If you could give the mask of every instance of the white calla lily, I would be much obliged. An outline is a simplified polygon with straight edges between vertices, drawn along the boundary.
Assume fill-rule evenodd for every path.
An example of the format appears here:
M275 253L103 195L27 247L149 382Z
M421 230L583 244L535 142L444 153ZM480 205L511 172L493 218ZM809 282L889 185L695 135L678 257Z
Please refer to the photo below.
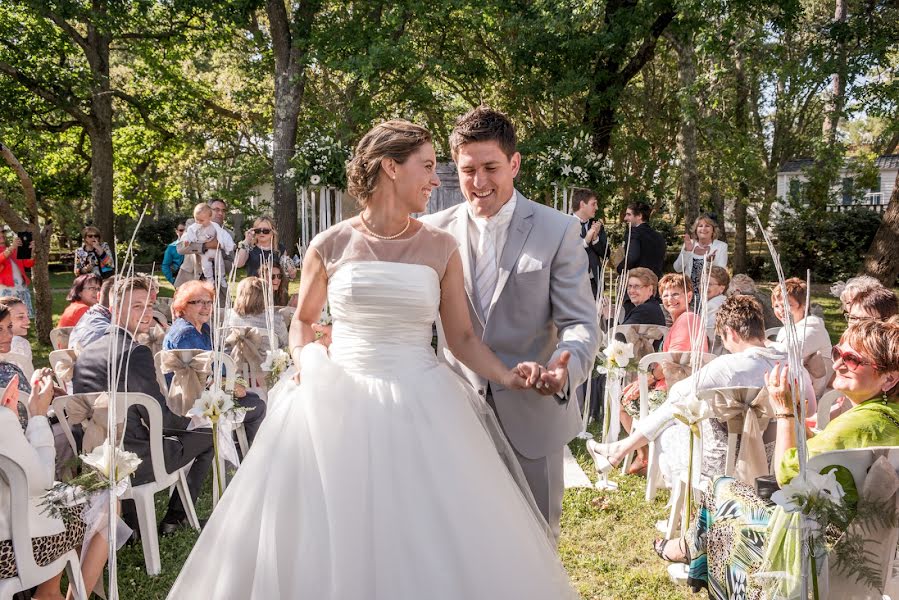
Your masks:
M806 508L811 502L827 500L836 504L840 503L845 494L844 490L837 480L834 471L822 474L807 470L794 478L771 496L771 500L782 507L787 512L806 512Z
M142 461L136 454L113 447L108 440L88 454L80 454L80 459L87 465L99 473L105 478L109 478L111 470L114 469L114 479L117 483L122 481L134 473Z

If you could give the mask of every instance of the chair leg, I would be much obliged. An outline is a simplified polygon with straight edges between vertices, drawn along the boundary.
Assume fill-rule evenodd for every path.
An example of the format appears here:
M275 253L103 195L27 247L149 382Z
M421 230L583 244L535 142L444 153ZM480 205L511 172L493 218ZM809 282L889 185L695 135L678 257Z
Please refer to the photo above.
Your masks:
M85 584L83 580L79 562L76 556L66 562L66 571L70 585L73 589L73 593L75 600L88 600L88 595Z
M681 517L686 497L686 488L684 479L678 479L672 491L671 500L671 507L665 533L667 539L674 539L680 531Z
M137 513L146 568L149 576L157 576L161 571L161 564L157 526L153 494L132 487Z
M238 442L241 452L241 456L245 459L246 456L249 449L249 444L245 428L243 422L237 425L236 431Z
M653 501L657 493L659 485L659 480L661 476L659 465L658 446L653 440L649 444L647 467L646 474L647 480L645 496L645 500L649 502Z
M191 497L186 476L186 469L180 469L178 475L178 480L176 486L189 523L195 530L200 531L200 525L193 501Z

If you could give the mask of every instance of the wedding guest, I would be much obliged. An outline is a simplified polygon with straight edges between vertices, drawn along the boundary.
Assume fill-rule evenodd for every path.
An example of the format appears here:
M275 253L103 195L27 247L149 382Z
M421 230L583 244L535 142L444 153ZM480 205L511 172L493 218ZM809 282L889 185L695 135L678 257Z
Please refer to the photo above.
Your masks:
M599 269L607 250L607 237L602 220L594 218L598 208L598 203L596 195L592 190L584 188L575 188L572 197L572 210L574 215L581 222L581 236L589 261L588 271L594 299L597 295L600 276Z
M179 241L184 233L186 226L184 222L178 222L176 229L176 240L168 244L166 247L161 267L162 272L166 279L174 286L178 272L184 260L184 255L178 252L177 248Z
M74 272L76 276L92 274L105 279L115 274L114 256L107 242L102 242L100 231L96 226L86 226L82 231L83 245L76 249L75 254Z
M13 340L12 338L10 353L18 355L21 359L17 364L29 379L34 371L32 349L27 337L31 322L29 318L27 308L20 298L13 296L0 296L0 305L4 306L9 310L12 326Z
M600 444L591 439L587 445L598 471L606 472L633 451L654 439L660 448L660 465L666 480L671 484L687 467L687 443L689 439L688 428L674 418L674 403L692 394L695 386L697 391L741 386L760 387L764 384L764 375L778 363L786 361L786 353L766 346L761 307L758 302L747 296L738 295L729 297L718 313L717 330L729 354L720 356L685 379L671 386L665 403L639 422L633 433L623 440L607 444ZM716 429L708 435L703 427L702 459L708 475L712 473L722 474L727 447L727 431ZM809 382L805 389L809 415L815 408L815 397Z
M655 325L666 326L666 320L661 307L661 303L656 294L658 282L658 278L652 270L642 267L637 267L628 271L627 292L632 305L625 313L624 318L620 325Z
M718 266L712 266L709 272L709 277L706 295L706 333L709 340L715 340L715 326L717 314L726 299L725 293L730 282L730 276L725 268ZM717 348L720 344L716 343L713 345Z
M899 313L899 300L894 292L888 288L881 287L872 287L854 294L843 313L844 317L849 324L860 321L874 319L886 319Z
M28 379L20 366L6 360L0 360L0 387L5 387L14 377L18 377L18 389L25 394L31 394L32 388ZM0 354L8 354L11 350L14 333L13 335L14 326L10 310L4 305L0 303Z
M200 279L202 273L201 256L211 249L219 248L218 239L213 239L203 243L180 244L176 247L178 253L192 258L183 262L177 276L174 284L176 288L188 281ZM223 199L213 197L208 203L212 211L211 221L223 229L234 240L234 232L226 226L225 219L227 207ZM222 267L224 272L230 274L234 261L234 251L226 252L222 247L221 256L223 263ZM228 287L224 284L219 291L220 304L224 305Z
M228 313L225 323L226 327L254 327L264 332L268 332L264 289L265 283L261 278L249 277L244 279L238 284L234 306ZM276 335L279 347L284 348L288 343L288 334L287 327L280 313L274 313L272 319L275 336Z
M736 274L731 278L727 293L728 296L736 294L748 295L756 299L763 308L765 328L768 329L777 327L781 325L773 311L770 300L770 295L759 291L753 279L749 276L745 274Z
M884 287L878 279L867 275L860 275L849 279L842 286L838 282L831 290L839 290L838 296L841 302L843 311L846 313L857 295L876 289Z
M760 498L752 486L728 477L721 477L714 482L702 501L699 513L685 537L666 541L656 540L656 552L666 560L690 564L688 583L696 590L708 588L710 598L761 597L762 585L757 575L771 539L777 539L782 554L802 554L796 536L784 536L781 529L768 529L773 507ZM809 458L833 450L885 446L899 446L899 318L893 317L886 321L868 320L850 324L833 351L835 376L833 388L842 391L852 404L851 410L833 420L819 433L806 441ZM800 473L796 446L793 407L789 387L789 369L778 365L766 379L771 404L776 416L777 437L774 461L778 483L783 487ZM858 496L853 480L837 471L837 478L847 495Z
M807 287L805 281L794 277L785 281L789 310L802 351L802 360L811 377L816 397L821 397L833 375L833 369L829 357L832 346L824 320L812 314L806 315L806 301ZM774 311L779 320L786 324L786 318L781 286L776 284L772 289L771 300ZM787 331L784 327L778 334L775 342L782 351L787 352Z
M206 351L213 350L211 330L209 323L214 302L213 286L209 282L192 281L184 284L176 291L172 304L172 313L175 318L163 340L163 350L183 350L194 349ZM246 415L243 422L249 443L252 443L265 415L265 404L255 393L247 391L243 386L236 384L233 393L241 406L251 409ZM167 374L167 380L171 381L173 375Z
M726 243L718 239L718 226L715 220L708 214L702 214L694 222L690 231L684 235L684 243L674 263L674 271L690 275L694 289L699 290L703 267L710 265L726 268L728 260L728 247ZM700 298L696 298L696 308L701 304Z
M649 268L658 278L663 275L664 263L667 248L665 238L648 224L653 209L645 202L639 201L628 204L623 221L629 225L630 233L625 232L625 244L626 254L624 259L616 268L619 274L625 267L629 270L639 267Z
M3 238L0 238L0 242L5 242L5 236L7 232L12 233L11 240L8 244L0 243L0 295L7 296L16 296L24 302L29 316L33 317L34 313L30 288L30 280L26 269L32 268L34 264L34 258L22 259L18 257L19 248L23 245L22 239L5 227ZM33 240L29 245L32 250L34 246Z
M99 392L108 390L110 377L109 368L114 365L117 372L118 391L144 393L155 399L159 405L165 434L162 441L166 468L170 473L194 461L186 477L191 497L195 503L212 464L214 454L212 437L208 431L188 431L189 419L171 412L157 380L153 355L149 347L136 343L137 336L146 333L152 324L153 305L150 299L152 284L148 278L140 277L120 278L113 291L111 309L111 325L103 336L88 345L79 354L74 366L73 389L75 394ZM124 438L124 450L136 453L142 462L132 477L132 485L140 485L154 480L150 455L149 416L142 407L133 406L128 410ZM187 524L186 513L179 494L175 493L170 497L167 510L160 523L160 532L166 535ZM122 518L134 530L138 529L137 516L131 500L122 502Z
M100 291L98 302L89 308L82 316L71 332L69 337L68 348L73 349L83 348L104 335L111 322L110 302L112 291L119 277L114 276L103 281Z
M11 490L8 482L0 477L0 581L16 577L18 573L15 551L12 542L12 523L7 519L27 519L32 537L32 544L35 560L39 566L46 566L63 554L72 550L81 553L81 572L87 590L93 589L104 568L107 555L107 540L103 534L93 536L82 554L83 543L88 527L82 516L83 504L62 509L62 518L47 515L42 506L44 493L53 485L56 466L56 455L53 436L47 414L53 395L52 373L49 368L36 371L29 399L30 416L25 424L19 419L16 394L3 393L0 397L0 454L11 458L24 469L28 485L29 503L27 514L16 515L10 503ZM32 597L36 599L60 599L61 573L38 585ZM71 588L66 598L74 598Z
M238 249L235 258L235 264L238 268L246 266L247 276L257 276L262 264L279 263L285 271L289 280L295 279L296 268L288 257L284 244L278 241L278 235L271 217L263 216L255 220L252 228L248 229L243 240L238 245Z
M288 306L296 307L297 297L295 293L288 301L289 289L289 285L285 279L282 268L280 264L272 264L270 269L268 264L263 264L260 268L258 276L262 281L271 281L273 299L274 305L279 307Z
M74 327L89 308L98 302L102 280L99 276L92 274L87 274L76 277L66 298L69 304L63 312L56 327Z

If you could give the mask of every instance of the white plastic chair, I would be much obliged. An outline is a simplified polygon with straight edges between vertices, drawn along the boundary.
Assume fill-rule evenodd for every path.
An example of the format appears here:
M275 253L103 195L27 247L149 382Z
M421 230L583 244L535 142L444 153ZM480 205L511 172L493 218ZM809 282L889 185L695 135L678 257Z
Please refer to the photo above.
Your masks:
M72 381L73 373L72 368L77 358L77 351L73 349L62 349L51 351L48 356L50 366L53 371L55 381L62 388L70 392L72 388Z
M26 377L30 378L33 373L34 369L33 365L29 357L23 354L11 352L9 353L4 353L0 354L0 362L6 362L11 363L17 366L22 370Z
M276 314L280 314L283 319L289 332L290 325L294 314L295 314L296 308L289 306L276 306L274 307Z
M51 344L54 350L59 350L68 348L69 338L74 327L58 327L50 330L50 336Z
M776 340L778 335L783 328L784 327L775 327L773 328L769 328L765 330L765 338L772 341Z
M167 297L157 296L155 306L155 310L159 312L164 315L167 321L171 322L172 313L171 310L171 306L173 301L173 297Z
M649 413L649 406L648 369L650 364L668 361L682 362L682 358L691 353L683 352L656 352L644 356L638 363L638 380L640 388L640 419L646 418ZM645 498L647 502L652 501L661 485L662 478L659 464L658 447L654 441L650 441L648 448L648 458L646 476L647 480ZM704 366L716 358L714 354L701 352L700 365Z
M845 394L837 390L829 390L822 395L817 401L816 424L815 429L819 431L823 429L829 424L831 417L831 410L834 402Z
M17 568L17 577L0 580L0 600L11 600L14 594L27 590L54 577L64 569L73 588L74 597L78 600L87 600L86 587L82 577L80 562L77 550L72 549L45 566L39 566L34 557L29 519L22 517L30 512L30 502L27 476L21 465L10 457L0 453L0 475L8 482L10 497L10 519L13 549Z
M257 393L263 400L267 400L268 387L266 383L266 372L262 371L259 365L253 365L244 360L239 363L235 362L237 372L247 383L249 389ZM248 332L253 331L258 335L260 342L260 348L261 360L265 360L265 354L269 347L269 343L268 332L264 329L254 327L234 326L230 326L223 329L223 334L226 340L226 345L225 350L230 353L233 349L233 347L227 345L227 339L233 330ZM229 357L234 357L229 353Z

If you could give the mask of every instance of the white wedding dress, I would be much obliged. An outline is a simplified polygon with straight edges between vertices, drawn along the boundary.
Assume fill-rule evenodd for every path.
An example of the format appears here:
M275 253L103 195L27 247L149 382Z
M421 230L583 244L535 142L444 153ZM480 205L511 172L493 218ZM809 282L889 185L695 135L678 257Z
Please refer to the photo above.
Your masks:
M555 600L576 597L532 500L503 461L516 462L489 409L463 380L438 361L431 346L432 328L440 303L440 278L456 243L447 234L425 226L408 240L382 241L365 236L344 222L322 234L311 245L323 258L329 274L328 296L334 323L329 357L321 346L303 349L300 387L283 378L269 398L270 411L251 449L205 528L169 595L169 599L267 600L299 598L313 600Z

